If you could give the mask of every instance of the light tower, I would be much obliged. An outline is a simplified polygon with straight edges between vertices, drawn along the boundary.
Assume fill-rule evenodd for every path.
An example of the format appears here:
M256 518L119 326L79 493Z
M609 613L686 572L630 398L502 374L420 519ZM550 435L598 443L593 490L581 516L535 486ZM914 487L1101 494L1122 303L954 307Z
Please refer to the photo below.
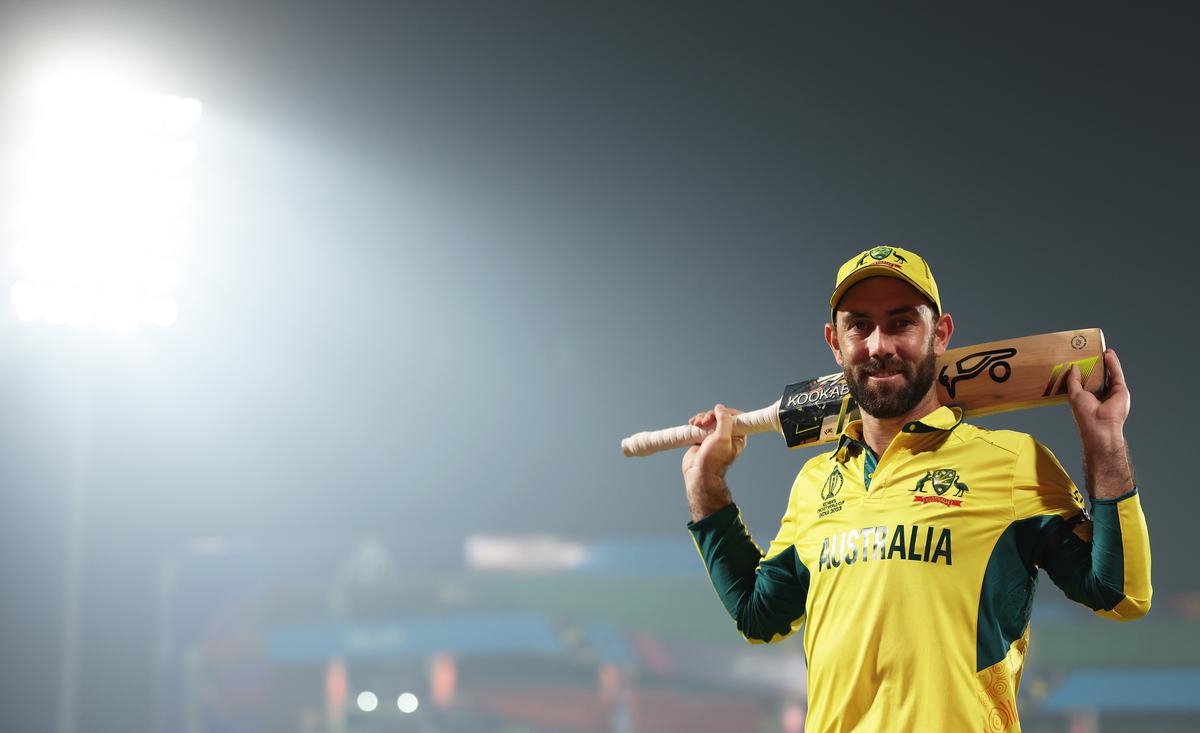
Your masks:
M9 291L11 307L23 322L130 333L144 326L166 327L180 315L173 293L181 278L191 187L188 173L199 152L189 134L202 112L197 99L152 93L121 69L94 53L46 68L27 89L27 111L14 151L18 191L5 207L14 213L11 229L19 275ZM68 440L67 522L57 730L61 733L77 731L80 599L90 426L83 391L77 397Z

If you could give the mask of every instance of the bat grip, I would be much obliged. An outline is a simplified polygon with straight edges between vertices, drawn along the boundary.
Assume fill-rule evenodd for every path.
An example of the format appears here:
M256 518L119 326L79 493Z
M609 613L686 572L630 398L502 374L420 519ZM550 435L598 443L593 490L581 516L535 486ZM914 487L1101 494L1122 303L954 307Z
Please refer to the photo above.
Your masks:
M621 441L622 452L628 457L646 456L665 450L699 444L713 430L706 430L690 425L683 425L660 430L639 432ZM779 421L779 410L780 404L778 400L774 404L751 412L733 416L733 435L745 435L766 432L782 433Z

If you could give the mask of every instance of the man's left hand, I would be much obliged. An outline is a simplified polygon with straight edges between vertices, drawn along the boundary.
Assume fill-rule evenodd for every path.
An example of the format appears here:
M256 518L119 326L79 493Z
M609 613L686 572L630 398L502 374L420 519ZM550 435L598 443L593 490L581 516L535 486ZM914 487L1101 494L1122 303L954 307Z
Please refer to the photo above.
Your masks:
M1067 383L1069 398L1074 417L1085 445L1092 444L1103 447L1095 441L1108 442L1115 438L1123 439L1123 425L1130 412L1131 399L1118 358L1112 349L1107 349L1103 354L1104 366L1108 375L1109 389L1103 400L1082 387L1078 365L1073 365L1067 376Z
M1130 412L1131 398L1119 360L1111 348L1103 353L1104 365L1109 379L1109 390L1102 399L1082 387L1078 365L1073 365L1067 376L1068 393L1073 414L1082 440L1085 468L1089 489L1094 499L1114 498L1128 492L1135 485L1122 427Z

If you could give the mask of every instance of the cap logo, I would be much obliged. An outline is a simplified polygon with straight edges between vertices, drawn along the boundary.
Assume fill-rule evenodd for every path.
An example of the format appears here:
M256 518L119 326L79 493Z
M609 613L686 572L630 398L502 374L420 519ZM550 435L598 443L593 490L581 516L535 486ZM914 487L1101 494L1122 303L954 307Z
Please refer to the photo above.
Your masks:
M907 259L895 252L892 247L884 246L880 246L867 251L857 263L856 268L863 266L869 257L879 262L892 256L900 265L907 264Z

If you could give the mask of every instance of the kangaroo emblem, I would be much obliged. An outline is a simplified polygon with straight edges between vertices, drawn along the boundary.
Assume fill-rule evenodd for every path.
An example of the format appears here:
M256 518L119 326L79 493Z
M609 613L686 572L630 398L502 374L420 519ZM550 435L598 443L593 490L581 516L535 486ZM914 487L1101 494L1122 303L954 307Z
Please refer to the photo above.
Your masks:
M952 487L957 489L955 497L962 497L970 489L960 481L956 469L937 469L927 472L909 492L927 493L924 488L926 484L931 482L937 495L941 496L948 492Z

